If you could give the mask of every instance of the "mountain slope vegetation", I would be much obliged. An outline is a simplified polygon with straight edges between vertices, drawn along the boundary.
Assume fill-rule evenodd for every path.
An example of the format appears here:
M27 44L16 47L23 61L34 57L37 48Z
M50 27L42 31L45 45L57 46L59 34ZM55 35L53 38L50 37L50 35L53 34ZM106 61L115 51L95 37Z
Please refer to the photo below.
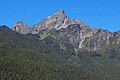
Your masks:
M35 34L21 34L14 31L5 26L1 26L0 29L0 80L119 80L120 78L120 59L119 61L120 47L117 45L108 45L101 49L96 51L89 51L85 49L80 49L74 52L74 48L71 43L67 42L66 37L63 37L59 38L56 33L57 33L56 30L44 31L44 33L40 33L39 35Z

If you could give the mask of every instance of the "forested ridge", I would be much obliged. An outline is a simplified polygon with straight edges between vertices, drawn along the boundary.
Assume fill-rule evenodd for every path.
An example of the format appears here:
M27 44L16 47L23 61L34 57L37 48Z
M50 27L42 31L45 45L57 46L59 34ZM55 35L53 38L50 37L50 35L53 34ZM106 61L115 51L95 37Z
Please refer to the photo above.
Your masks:
M56 36L56 35L51 34L55 31L49 32L48 31L49 35L43 35L47 33L39 34L43 36L28 34L21 34L14 31L5 26L1 26L0 29L0 80L119 80L120 78L120 51L120 47L117 45L112 45L106 46L103 48L99 50L95 51L88 51L84 49L81 49L76 52L71 48L74 47L70 44L67 44L64 39L64 41L60 41Z

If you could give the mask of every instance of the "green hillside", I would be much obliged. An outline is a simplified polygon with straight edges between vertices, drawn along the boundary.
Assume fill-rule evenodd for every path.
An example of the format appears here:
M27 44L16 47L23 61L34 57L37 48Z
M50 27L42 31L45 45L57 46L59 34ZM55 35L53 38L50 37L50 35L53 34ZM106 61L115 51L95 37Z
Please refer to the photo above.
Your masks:
M50 58L43 55L37 54L28 50L22 48L14 45L8 44L0 44L0 80L74 80L72 79L77 80L89 79L89 77L88 73L84 72L81 68L77 68L74 66L68 64L59 60Z
M116 45L109 45L97 51L88 51L84 49L81 49L76 52L74 52L73 46L70 44L65 40L66 38L62 37L64 40L61 40L58 36L53 34L54 31L50 32L49 31L49 35L45 33L41 36L41 34L39 35L34 35L30 34L24 35L11 30L5 26L1 26L0 29L0 80L120 80L120 56L119 58L120 52L120 47Z

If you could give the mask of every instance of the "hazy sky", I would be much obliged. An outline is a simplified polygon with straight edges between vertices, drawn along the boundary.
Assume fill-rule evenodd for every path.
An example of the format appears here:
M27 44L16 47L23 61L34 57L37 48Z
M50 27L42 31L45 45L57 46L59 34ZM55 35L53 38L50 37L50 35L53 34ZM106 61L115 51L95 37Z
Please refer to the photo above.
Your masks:
M10 27L12 27L14 23L19 21L23 21L27 22L27 24L31 26L39 22L46 17L51 15L60 10L65 10L65 11L69 17L73 19L80 20L86 23L91 27L98 27L100 28L109 30L113 32L114 31L120 30L120 0L0 0L0 25L4 25L4 24Z

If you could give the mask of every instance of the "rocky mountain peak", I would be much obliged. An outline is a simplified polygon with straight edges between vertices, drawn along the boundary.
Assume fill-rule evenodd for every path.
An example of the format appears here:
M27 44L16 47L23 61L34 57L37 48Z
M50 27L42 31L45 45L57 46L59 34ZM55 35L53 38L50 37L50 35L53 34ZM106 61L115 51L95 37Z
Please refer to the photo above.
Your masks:
M119 45L120 43L120 32L112 33L106 30L104 30L97 28L91 28L87 25L84 22L71 19L68 17L67 16L64 10L62 10L58 12L42 20L42 21L35 25L30 28L31 27L28 27L26 23L21 21L14 24L14 27L11 29L14 30L20 33L25 34L31 33L32 34L39 34L41 31L54 29L55 30L59 32L54 34L57 34L57 37L63 38L61 40L65 38L66 42L68 42L72 44L73 44L73 45L76 51L77 50L82 48L85 49L89 51L94 51L99 49L105 46L106 45L112 44L116 44Z
M58 12L42 20L42 22L38 23L38 27L43 26L47 27L49 29L53 29L53 28L57 29L61 26L62 26L64 22L67 17L67 16L64 10L62 10Z
M21 21L18 22L13 25L16 26L27 26L27 24L25 22Z
M26 25L28 24L22 21L18 21L20 22L15 23L12 29L13 30L14 30L20 33L25 34L27 33L30 28L30 27Z
M60 10L60 11L52 15L53 16L55 16L59 17L64 16L66 19L67 16L64 10Z
M79 24L82 29L84 30L90 28L83 22L71 19L68 17L67 16L64 10L60 10L60 11L55 13L55 14L52 15L47 17L48 18L43 19L42 21L37 24L36 24L30 28L31 27L28 27L26 23L22 21L15 23L13 28L12 29L20 33L25 34L30 33L35 34L39 34L40 31L46 29L54 29L58 30L62 28L67 28L69 25L74 24Z
M35 25L31 28L30 33L34 34L38 34L41 30L46 29L54 29L58 30L62 28L67 28L69 25L74 24L79 24L82 28L82 29L86 28L90 28L83 22L71 19L68 17L67 16L64 10L59 10L61 11L57 12L54 14L44 19L39 23Z
M57 13L60 13L65 14L65 11L63 10L61 10Z

